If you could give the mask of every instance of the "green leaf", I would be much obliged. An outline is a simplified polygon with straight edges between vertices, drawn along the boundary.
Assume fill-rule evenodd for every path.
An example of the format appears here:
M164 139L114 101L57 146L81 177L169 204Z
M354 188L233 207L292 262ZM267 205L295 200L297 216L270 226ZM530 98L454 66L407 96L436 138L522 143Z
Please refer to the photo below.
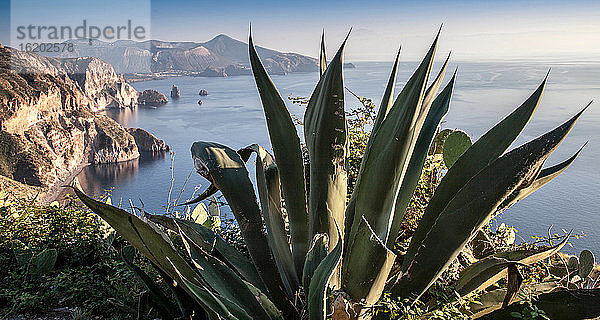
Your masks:
M30 270L32 274L36 274L41 275L47 274L52 271L56 263L57 257L57 249L44 249L43 251L34 255L33 256L30 261Z
M413 236L403 261L402 270L406 271L412 261L417 250L421 247L423 239L429 234L432 226L448 203L467 182L479 172L500 156L513 142L528 122L538 106L546 83L546 78L531 96L520 106L485 134L466 151L448 171L438 186L425 211Z
M271 319L278 319L283 320L283 316L281 313L269 298L262 292L257 288L250 283L249 282L245 282L249 289L255 296L261 305L265 310Z
M328 248L328 240L326 234L317 234L314 238L312 246L307 255L303 271L302 283L305 290L309 288L310 282L313 276L316 269L322 260L327 256Z
M180 256L169 241L167 236L155 226L151 222L147 223L123 210L90 198L78 189L71 187L79 199L89 208L114 228L117 232L155 265L162 270L173 279L180 279L180 275L186 278L190 284L200 287L204 286L201 280L194 270L188 265L184 258ZM186 286L182 286L186 291L191 294L191 289ZM207 307L207 305L200 302L202 306Z
M288 237L285 228L285 223L281 209L280 181L278 167L275 163L273 158L265 149L255 144L238 151L244 161L247 161L252 152L256 153L256 179L257 183L262 215L266 225L268 241L279 271L283 276L282 280L288 291L288 295L291 297L295 296L300 284L288 242Z
M555 178L567 169L575 160L583 149L587 143L586 142L573 156L566 160L558 164L548 168L542 170L535 180L528 186L524 186L516 191L500 206L499 211L501 211L513 205L519 201L525 198Z
M191 214L191 217L192 221L198 224L204 224L208 219L208 212L206 207L204 203L200 203L196 205Z
M456 257L473 235L484 225L488 223L492 215L503 201L516 189L521 185L528 183L538 175L539 169L550 154L554 151L570 130L583 111L555 129L508 153L493 162L482 170L471 179L465 185L447 205L432 226L430 231L423 240L407 270L394 287L395 294L403 298L422 295Z
M33 251L26 245L21 241L17 239L11 241L11 248L14 254L18 264L22 267L26 269L30 262L30 261L33 256Z
M179 308L173 303L171 299L167 297L156 283L141 268L134 264L134 260L137 250L132 246L129 245L122 248L120 252L121 258L129 268L144 285L148 290L150 297L156 306L161 316L172 318L176 318L180 316L180 314L173 312Z
M296 129L289 112L283 100L265 70L255 50L251 36L249 46L250 60L256 83L261 98L273 151L278 167L286 209L289 221L292 250L292 254L297 274L301 274L305 256L308 250L310 240L307 211L306 186L304 175L304 167L300 142Z
M338 235L335 225L344 226L344 216L347 182L346 164L347 142L347 132L344 105L344 90L342 70L343 60L343 54L347 38L346 38L319 81L309 100L304 119L304 132L310 160L309 234L311 237L318 233L327 233L331 246L338 241Z
M221 191L233 213L239 226L252 260L271 297L279 309L283 311L285 317L294 318L298 316L297 311L289 298L285 293L285 288L281 278L274 259L268 244L268 240L263 228L262 219L252 184L250 180L244 162L236 151L226 146L215 143L198 141L193 143L191 151L195 167L199 173L213 183L213 185Z
M347 227L351 228L347 242L347 248L351 248L353 244L353 238L357 231L358 226L363 215L380 239L387 239L393 218L396 197L401 183L405 175L411 155L421 127L417 122L422 105L424 94L438 41L438 34L420 65L408 81L395 101L374 137L370 148L363 158L358 178L347 211ZM346 250L348 254L351 249Z
M196 244L182 232L180 232L181 238L188 253L197 269L197 271L211 288L221 296L235 303L246 311L253 319L265 319L269 318L266 312L248 287L239 276L222 262L201 249L201 246Z
M311 320L322 320L326 319L326 293L328 284L334 272L341 260L343 245L341 234L338 234L339 241L331 251L321 262L316 269L310 282L307 301L308 301L308 318Z
M396 256L374 232L366 219L363 217L358 227L350 252L346 254L343 261L342 274L342 283L344 291L350 295L353 301L360 301L369 306L377 302L382 293Z
M506 267L511 264L518 264L529 265L545 259L553 255L562 249L569 239L569 234L558 244L547 248L533 249L524 249L495 254L485 258L469 266L462 271L454 287L460 296L466 296L472 292L485 289L506 276Z
M447 168L451 168L458 159L472 144L471 138L464 132L459 130L456 130L447 136L444 142L443 151L443 161Z
M401 49L399 49L397 53L387 85L383 95L381 104L378 111L367 145L366 149L369 149L375 136L375 134L379 129L384 120L393 104L394 100L394 90L397 76L400 53Z
M191 282L179 273L178 279L180 278L184 285L189 288L191 294L195 299L196 301L205 306L222 318L229 320L253 320L243 308L226 298L212 292ZM174 270L178 272L177 268L173 266Z
M320 51L319 62L320 76L322 76L325 72L327 67L326 52L325 48L324 31L323 31L321 39Z
M388 247L392 247L399 233L402 221L420 178L435 133L440 123L448 111L456 76L456 72L450 81L435 100L433 102L429 112L417 139L407 170L401 185L396 199L395 210L389 234L385 241ZM442 68L441 74L445 68Z
M535 301L535 307L540 310L543 310L545 315L550 319L555 320L573 320L594 319L600 316L600 289L578 289L574 290L561 290L539 295ZM482 320L502 320L510 318L511 314L519 312L524 308L524 304L513 303L505 308L497 310L478 318Z
M173 218L161 215L146 215L147 218L161 226L175 232L179 232L178 228L197 244L201 246L206 251L223 261L240 274L244 279L265 292L267 291L256 269L250 260L244 255L224 240L212 230L209 229L204 226L185 220Z

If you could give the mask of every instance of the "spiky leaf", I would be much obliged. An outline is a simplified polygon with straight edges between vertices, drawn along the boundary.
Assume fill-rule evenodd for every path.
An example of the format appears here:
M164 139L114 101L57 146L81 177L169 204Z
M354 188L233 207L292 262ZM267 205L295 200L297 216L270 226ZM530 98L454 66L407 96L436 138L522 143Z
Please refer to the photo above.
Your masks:
M298 316L297 311L285 292L285 287L280 276L274 259L268 244L268 240L263 228L262 218L251 181L244 162L236 151L226 146L215 143L198 141L193 143L191 151L195 167L199 173L209 180L217 188L222 192L236 219L254 265L274 302L283 312L286 317L294 318Z
M281 184L289 221L293 260L295 265L297 274L301 274L305 256L307 252L311 238L308 227L307 205L303 159L298 134L289 112L283 100L265 70L256 52L250 36L249 47L251 65L256 83L261 99L271 142L281 178Z
M473 177L484 168L499 157L513 142L523 129L537 108L545 86L546 78L530 97L520 106L485 134L461 156L448 171L438 186L423 215L413 236L403 262L402 270L406 271L412 261L417 250L422 246L422 242L426 235L430 233L432 226L448 203L454 198L459 190Z
M327 286L334 272L341 260L343 245L343 241L340 234L338 237L340 239L331 251L318 265L310 282L308 293L308 318L311 320L322 320L326 319L326 296Z
M310 161L309 233L311 237L318 233L326 233L332 246L338 241L338 235L335 224L344 229L344 213L346 197L346 189L347 175L346 171L347 133L344 105L344 89L342 72L343 54L347 38L343 43L320 79L309 100L304 118L304 130Z
M529 184L537 175L545 160L556 148L570 130L583 111L560 126L538 138L502 156L483 169L470 180L465 185L447 205L432 226L430 231L423 240L405 274L395 286L395 291L400 297L420 296L433 283L464 247L471 237L484 225L488 223L492 215L505 199L522 184Z
M300 285L299 280L291 253L287 234L285 228L285 223L281 207L280 181L278 167L275 163L273 158L265 149L255 144L238 151L244 161L246 162L252 152L256 153L256 179L257 183L262 215L267 229L267 235L270 247L289 295L294 296Z

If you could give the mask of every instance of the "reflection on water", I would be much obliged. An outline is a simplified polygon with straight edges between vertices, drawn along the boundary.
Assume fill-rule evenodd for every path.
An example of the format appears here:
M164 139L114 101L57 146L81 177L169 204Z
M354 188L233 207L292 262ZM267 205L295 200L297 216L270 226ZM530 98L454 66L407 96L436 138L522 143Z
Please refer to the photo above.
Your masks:
M103 194L109 190L112 194L112 189L121 185L128 185L138 174L140 167L147 167L165 160L167 152L140 152L140 157L136 159L124 162L103 164L90 165L86 167L79 173L77 177L82 188L87 194L98 196Z

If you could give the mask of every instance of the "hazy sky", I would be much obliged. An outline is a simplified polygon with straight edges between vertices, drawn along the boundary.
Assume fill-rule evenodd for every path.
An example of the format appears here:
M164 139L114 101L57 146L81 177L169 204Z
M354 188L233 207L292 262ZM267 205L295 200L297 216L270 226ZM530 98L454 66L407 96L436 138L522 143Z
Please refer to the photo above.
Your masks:
M600 1L575 0L567 1L399 1L332 1L314 0L292 1L237 1L231 0L209 1L143 1L151 14L140 13L130 8L123 9L123 0L114 7L110 1L100 1L83 9L82 1L57 1L68 5L58 5L53 1L39 1L40 5L24 11L34 19L83 19L84 13L87 19L110 19L116 16L122 18L149 15L151 37L155 39L205 41L221 33L246 41L249 25L251 21L256 44L275 49L316 56L321 29L325 29L329 52L333 53L349 28L354 27L346 53L347 60L391 60L400 44L404 60L419 60L441 24L444 23L439 52L444 54L452 50L454 60L547 59L600 61ZM0 42L8 44L10 37L10 1L0 0Z

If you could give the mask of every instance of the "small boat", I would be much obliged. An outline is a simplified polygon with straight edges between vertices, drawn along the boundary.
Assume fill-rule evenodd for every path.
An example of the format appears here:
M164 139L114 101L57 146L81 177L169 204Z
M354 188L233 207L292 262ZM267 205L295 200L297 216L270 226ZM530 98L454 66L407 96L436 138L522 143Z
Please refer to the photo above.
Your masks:
M202 105L203 101L202 103L202 100L198 100L197 104L198 102L198 105Z

